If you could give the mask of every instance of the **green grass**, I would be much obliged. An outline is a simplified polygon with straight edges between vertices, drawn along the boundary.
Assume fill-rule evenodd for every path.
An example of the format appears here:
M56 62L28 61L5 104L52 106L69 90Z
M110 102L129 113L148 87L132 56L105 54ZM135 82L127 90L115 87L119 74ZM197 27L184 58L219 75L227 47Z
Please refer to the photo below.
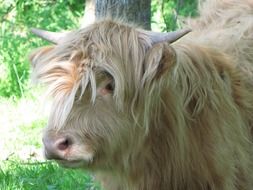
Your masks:
M0 189L3 190L68 190L72 189L79 190L83 190L87 189L92 190L98 189L97 185L93 182L92 177L85 172L77 170L65 169L61 168L54 163L50 162L43 162L41 163L32 161L23 162L18 160L12 161L14 160L7 160L0 163Z

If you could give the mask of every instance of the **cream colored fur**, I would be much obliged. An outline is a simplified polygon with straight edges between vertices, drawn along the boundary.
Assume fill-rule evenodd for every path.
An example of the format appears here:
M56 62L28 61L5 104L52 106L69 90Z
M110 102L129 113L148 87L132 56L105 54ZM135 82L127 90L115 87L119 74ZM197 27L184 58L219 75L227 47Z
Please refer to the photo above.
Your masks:
M37 49L31 56L34 72L34 78L48 85L48 91L53 98L53 105L45 135L64 133L72 135L75 139L75 146L66 157L66 165L70 167L81 167L89 169L94 172L106 190L249 190L253 190L253 147L252 143L253 125L253 2L249 0L206 0L200 7L200 17L190 20L188 26L194 31L173 44L161 43L153 45L145 32L137 31L133 26L110 20L101 20L83 29L78 30L59 45ZM115 87L114 92L106 91L106 85L114 79ZM78 165L71 165L70 160L82 160Z

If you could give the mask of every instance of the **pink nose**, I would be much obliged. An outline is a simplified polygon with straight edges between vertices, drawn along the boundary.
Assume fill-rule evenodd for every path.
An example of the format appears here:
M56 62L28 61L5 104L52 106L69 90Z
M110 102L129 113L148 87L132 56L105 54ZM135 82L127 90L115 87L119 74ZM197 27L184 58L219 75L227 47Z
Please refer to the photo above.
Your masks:
M66 154L69 152L72 142L73 141L69 138L71 137L55 136L44 136L43 139L44 148L45 152L45 157L48 159L54 159L59 160L64 159Z

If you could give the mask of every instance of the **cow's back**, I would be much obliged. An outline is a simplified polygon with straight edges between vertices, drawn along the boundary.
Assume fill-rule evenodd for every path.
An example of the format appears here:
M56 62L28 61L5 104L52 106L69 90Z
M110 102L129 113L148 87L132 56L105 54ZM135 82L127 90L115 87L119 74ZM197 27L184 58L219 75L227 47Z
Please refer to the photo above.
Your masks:
M215 48L231 57L234 62L244 73L247 78L249 87L253 87L253 0L207 0L200 3L199 11L200 17L188 21L189 26L193 31L188 37L189 40L196 42L202 45Z

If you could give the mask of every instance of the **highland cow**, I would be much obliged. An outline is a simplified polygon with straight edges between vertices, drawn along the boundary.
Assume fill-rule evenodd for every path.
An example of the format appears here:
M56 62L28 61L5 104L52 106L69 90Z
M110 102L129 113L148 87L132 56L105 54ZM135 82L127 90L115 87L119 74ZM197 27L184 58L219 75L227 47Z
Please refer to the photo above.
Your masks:
M253 149L252 140L253 116L253 0L207 0L200 7L200 16L189 21L188 27L193 31L184 30L163 34L144 30L125 23L104 18L80 30L64 33L55 33L34 29L34 33L54 43L54 46L44 47L33 52L30 58L32 63L34 77L48 86L48 90L53 100L52 109L43 139L46 158L55 160L65 167L90 169L106 190L253 190Z

